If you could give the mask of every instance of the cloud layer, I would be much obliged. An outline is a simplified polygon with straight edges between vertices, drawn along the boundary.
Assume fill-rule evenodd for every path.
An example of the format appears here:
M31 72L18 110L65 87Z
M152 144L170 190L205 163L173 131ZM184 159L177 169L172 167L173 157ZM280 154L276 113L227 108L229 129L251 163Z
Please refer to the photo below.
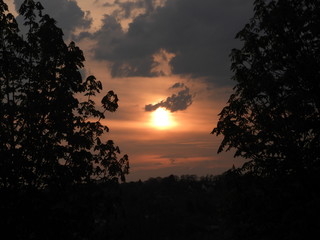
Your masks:
M145 106L145 111L154 111L158 108L160 107L167 108L165 109L172 111L170 112L181 111L186 109L192 104L193 98L193 97L190 93L190 91L188 87L187 87L182 83L176 83L169 89L184 88L184 89L175 94L173 94L165 100L160 101L159 103L153 104L149 104Z
M76 28L87 28L91 26L92 20L90 17L90 13L82 11L75 1L63 0L41 0L41 3L44 7L44 12L52 17L57 21L57 25L62 28L66 39L69 39ZM17 11L19 9L24 0L13 0Z
M154 76L158 74L152 71L156 64L153 56L162 49L175 55L169 62L173 74L178 74L204 78L218 85L228 85L231 81L226 81L230 76L230 64L229 55L232 48L240 46L234 38L237 32L241 30L252 14L252 1L234 0L169 0L155 6L156 1L148 0L141 0L134 2L125 2L115 1L119 8L113 14L105 15L101 29L94 34L84 33L79 37L88 36L96 40L97 44L93 50L96 58L100 60L108 60L111 64L112 77L139 76ZM136 9L144 9L140 15L135 16L127 31L123 30L119 19L132 17Z

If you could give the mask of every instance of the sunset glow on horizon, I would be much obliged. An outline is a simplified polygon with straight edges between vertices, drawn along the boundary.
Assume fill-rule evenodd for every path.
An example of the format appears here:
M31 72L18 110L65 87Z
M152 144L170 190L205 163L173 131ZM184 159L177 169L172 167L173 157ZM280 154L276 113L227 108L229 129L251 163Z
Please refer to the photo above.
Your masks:
M121 149L121 155L128 154L130 166L129 180L147 179L151 177L188 174L204 175L221 173L241 161L234 161L232 152L216 154L221 140L210 133L215 126L220 112L227 102L233 87L231 78L229 54L232 48L236 48L240 44L233 38L244 25L252 14L252 3L248 2L226 0L222 1L198 0L122 0L118 1L110 0L89 1L85 0L55 0L40 0L45 9L43 13L48 14L57 21L57 26L63 30L66 44L72 41L83 51L86 61L81 72L83 79L93 74L103 85L103 90L93 98L96 104L100 106L102 97L110 90L117 94L119 101L119 107L116 112L106 113L106 118L101 120L102 124L108 126L111 131L101 139L106 140L112 139ZM22 0L8 1L9 7L16 14Z

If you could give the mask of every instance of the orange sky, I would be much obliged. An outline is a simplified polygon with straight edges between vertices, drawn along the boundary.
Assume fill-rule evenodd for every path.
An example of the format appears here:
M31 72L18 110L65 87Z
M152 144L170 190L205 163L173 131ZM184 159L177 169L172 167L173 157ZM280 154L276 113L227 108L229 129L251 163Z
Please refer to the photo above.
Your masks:
M191 86L194 84L187 79L182 79L176 76L164 77L160 77L151 79L145 78L103 78L103 68L98 68L95 72L96 77L102 80L106 91L110 89L114 90L119 96L119 107L118 111L114 113L110 113L105 122L110 129L110 133L109 137L117 143L122 151L128 154L130 159L131 171L128 180L146 179L150 177L165 176L172 174L195 174L199 175L213 174L217 174L229 168L234 164L239 165L241 161L234 161L231 153L225 153L217 154L217 149L221 139L210 134L218 119L217 115L226 102L230 88L220 89L211 92L201 91L206 85L198 83L193 89L197 93L194 99L194 103L187 110L170 113L175 123L175 127L164 129L159 129L152 124L152 118L153 112L144 112L144 106L148 103L157 102L167 97L170 93L169 87L176 82L185 82ZM212 101L207 100L212 97Z
M218 119L218 114L226 103L232 91L232 84L223 85L211 84L201 78L192 78L182 74L172 74L172 67L169 63L175 54L161 48L153 54L153 61L159 64L150 71L153 72L162 72L164 76L153 76L111 77L111 61L96 58L94 50L98 45L97 38L83 38L76 42L84 52L86 58L85 67L85 75L95 75L98 80L102 81L104 90L100 97L111 89L119 96L119 110L114 113L107 113L107 118L103 121L110 129L110 133L105 139L113 139L120 148L123 154L128 154L131 167L128 180L145 180L151 177L166 176L171 175L196 174L200 176L210 174L219 174L235 165L240 166L244 161L232 158L232 152L217 154L217 150L221 139L210 134ZM154 113L145 111L145 105L150 104L155 104L177 93L177 89L170 88L177 83L181 84L190 90L192 97L192 104L183 110L170 113L174 126L168 128L160 129L152 124L152 117ZM107 5L115 2L111 0L75 0L86 18L92 18L90 29L84 29L89 33L98 32L103 26L103 20L107 14L112 14L118 7ZM125 34L136 17L148 10L141 8L136 8L130 12L130 17L123 18L118 14L118 21L122 27L123 34ZM153 2L155 7L164 6L166 1L157 0ZM204 25L196 26L187 31L201 32ZM194 4L202 3L211 4L208 0L194 1ZM8 0L9 9L13 9L13 0ZM84 30L78 27L73 33L77 34ZM53 15L60 9L49 9ZM202 44L203 41L195 38L194 42ZM182 39L182 44L188 43L188 39ZM218 33L219 41L225 41ZM216 50L220 54L219 45ZM68 0L58 0L63 3ZM227 14L235 15L233 11ZM123 0L122 2L134 2ZM181 5L184 1L178 1ZM108 49L108 44L104 47Z

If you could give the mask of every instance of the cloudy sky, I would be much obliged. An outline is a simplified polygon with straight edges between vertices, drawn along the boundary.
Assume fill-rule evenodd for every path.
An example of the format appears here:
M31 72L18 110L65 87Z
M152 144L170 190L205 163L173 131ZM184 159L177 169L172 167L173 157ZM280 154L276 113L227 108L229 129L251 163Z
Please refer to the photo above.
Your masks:
M252 0L55 0L41 0L46 12L56 19L59 27L63 29L66 43L73 40L84 52L86 58L84 74L96 76L104 84L104 93L113 89L120 99L118 111L107 115L105 123L112 131L106 138L114 140L123 152L129 155L131 170L128 180L147 179L151 177L188 174L204 175L209 174L218 174L235 165L241 165L242 160L234 159L232 152L216 154L221 139L210 134L218 119L218 114L226 103L234 85L231 78L229 54L232 48L240 47L241 43L235 39L236 33L242 29L252 15ZM24 0L7 0L10 10L14 11Z

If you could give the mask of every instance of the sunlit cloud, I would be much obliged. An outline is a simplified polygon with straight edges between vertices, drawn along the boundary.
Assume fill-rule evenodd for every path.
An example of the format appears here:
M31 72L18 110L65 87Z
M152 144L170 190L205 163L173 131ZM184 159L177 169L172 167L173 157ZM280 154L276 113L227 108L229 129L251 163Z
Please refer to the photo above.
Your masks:
M153 59L154 65L152 69L151 68L151 73L155 73L156 75L160 75L167 76L172 74L172 68L170 64L170 61L174 58L175 54L167 52L165 49L160 49L158 52L153 55Z

